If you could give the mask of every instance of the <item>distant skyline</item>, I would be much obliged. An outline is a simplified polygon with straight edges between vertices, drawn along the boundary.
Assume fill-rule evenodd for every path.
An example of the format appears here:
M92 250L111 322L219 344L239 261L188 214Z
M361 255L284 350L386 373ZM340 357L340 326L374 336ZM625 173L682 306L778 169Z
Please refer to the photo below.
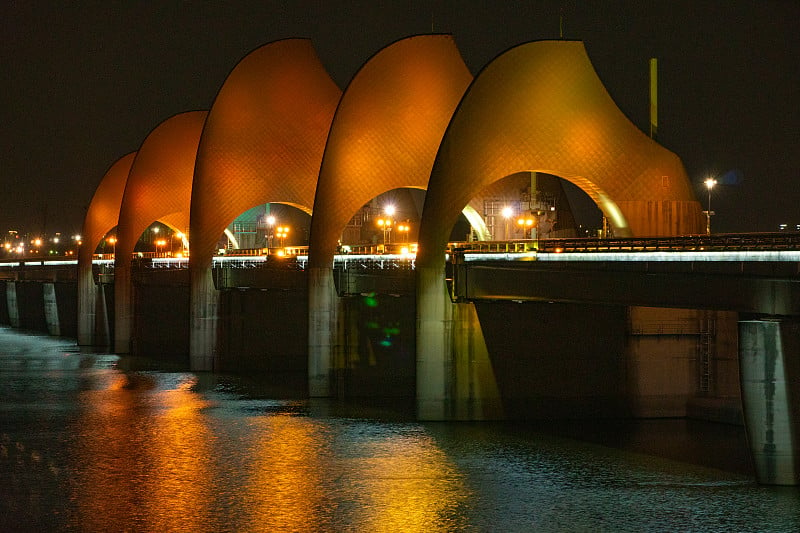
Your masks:
M148 133L165 119L185 111L210 108L228 73L251 51L273 40L291 37L310 37L324 66L343 90L361 65L382 48L401 38L430 32L451 33L473 75L510 47L529 41L562 37L584 41L596 71L619 107L640 130L648 132L648 60L653 56L659 59L659 127L657 141L681 157L704 210L708 204L703 179L736 170L742 178L738 185L720 184L712 191L713 231L774 231L782 224L800 225L800 66L800 3L793 1L640 1L594 2L533 0L528 2L428 1L300 1L288 2L241 1L237 2L6 2L0 5L0 63L8 76L0 96L0 230L79 232L85 211L100 180L115 160L137 149Z

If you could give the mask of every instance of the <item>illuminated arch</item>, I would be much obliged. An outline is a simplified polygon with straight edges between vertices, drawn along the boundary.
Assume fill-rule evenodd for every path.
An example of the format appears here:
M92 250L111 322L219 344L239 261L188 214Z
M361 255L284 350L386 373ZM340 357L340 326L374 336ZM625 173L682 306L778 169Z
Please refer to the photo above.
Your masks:
M437 149L454 110L472 78L450 35L423 35L400 40L383 49L365 63L348 86L336 112L322 163L312 219L309 263L312 268L330 266L342 230L356 211L373 198L384 192L398 188L426 188Z
M417 416L424 420L450 419L460 412L469 412L470 393L457 385L453 333L454 306L450 304L445 279L445 245L463 207L488 186L509 175L524 171L536 171L559 176L576 184L594 200L609 219L617 235L666 235L697 232L701 224L700 206L694 198L680 159L640 132L615 105L593 69L582 42L544 41L520 45L495 58L475 79L461 101L444 136L429 181L419 234L416 299Z
M192 307L192 317L190 347L193 369L211 369L215 343L215 295L211 275L211 260L216 243L226 226L240 214L260 203L284 203L310 214L326 139L341 92L322 66L310 41L306 39L287 39L268 44L250 53L230 73L213 104L200 143L192 195L190 238L193 247L190 256Z
M337 109L323 158L311 224L309 256L309 389L311 396L328 396L330 391L330 367L336 342L337 302L333 283L332 262L338 240L347 222L359 208L381 193L398 188L426 188L437 149L452 114L472 78L450 35L426 35L403 39L383 49L365 63L348 86Z
M95 334L95 288L92 271L92 260L94 252L104 235L118 224L119 214L126 183L136 152L132 152L116 161L105 174L97 188L91 201L84 220L81 237L83 244L79 247L78 267L78 344L83 345L99 344Z
M115 352L125 353L129 352L131 320L130 258L137 241L146 228L154 221L159 220L174 228L186 228L189 224L189 210L195 162L200 136L207 115L207 111L194 111L176 115L161 123L147 136L135 157L128 178L120 210L117 235L115 266Z
M486 226L485 220L477 210L472 205L467 205L462 211L462 213L470 224L470 225L477 236L478 240L490 240L491 236Z
M420 238L421 259L425 265L438 261L460 209L478 192L491 183L518 171L538 171L559 176L572 182L586 192L604 212L619 235L672 235L698 232L701 226L701 212L680 160L636 128L617 107L596 74L581 41L542 41L523 44L504 53L491 62L470 86L445 135L431 177L423 215Z
M197 267L209 264L217 241L227 225L242 213L260 203L271 202L295 206L307 213L311 212L320 164L331 121L341 93L321 64L310 41L306 39L288 39L270 43L250 53L230 73L213 104L200 142L192 195L191 220L192 266Z

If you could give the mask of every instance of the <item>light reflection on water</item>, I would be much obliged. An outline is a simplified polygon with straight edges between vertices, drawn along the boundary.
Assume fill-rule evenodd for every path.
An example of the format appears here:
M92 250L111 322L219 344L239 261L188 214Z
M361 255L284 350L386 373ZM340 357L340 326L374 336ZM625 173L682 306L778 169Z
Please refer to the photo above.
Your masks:
M331 403L280 397L229 378L178 372L124 372L114 367L112 356L78 354L50 345L26 352L6 349L9 339L0 338L0 531L485 531L800 531L800 501L797 488L759 487L747 476L544 434L531 428L502 424L422 424L397 417L359 416Z

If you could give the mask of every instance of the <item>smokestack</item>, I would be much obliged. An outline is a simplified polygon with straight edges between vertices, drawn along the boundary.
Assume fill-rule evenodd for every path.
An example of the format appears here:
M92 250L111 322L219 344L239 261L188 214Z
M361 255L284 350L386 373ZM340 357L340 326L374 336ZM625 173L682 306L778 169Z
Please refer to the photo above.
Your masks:
M658 121L657 90L657 58L651 58L649 62L650 70L650 137L655 139L657 133Z

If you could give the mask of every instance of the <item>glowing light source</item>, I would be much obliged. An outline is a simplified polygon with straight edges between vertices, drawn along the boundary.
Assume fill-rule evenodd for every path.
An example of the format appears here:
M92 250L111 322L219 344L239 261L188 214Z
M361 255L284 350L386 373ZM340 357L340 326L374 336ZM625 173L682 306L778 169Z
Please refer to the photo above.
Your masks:
M711 209L711 192L714 187L717 183L717 180L711 177L707 177L704 182L708 192L708 207L706 211L705 210L707 224L706 225L706 234L711 235L711 216L715 214Z
M384 245L391 242L391 232L393 223L393 219L389 217L384 218L379 218L376 222L377 226L383 231L383 241Z
M281 247L284 247L284 242L290 231L290 226L279 226L276 230L275 236L280 239Z
M522 238L525 239L526 232L529 230L531 231L531 238L533 238L533 228L536 227L536 223L537 221L535 217L531 215L525 215L517 218L517 225L521 228L522 232Z

